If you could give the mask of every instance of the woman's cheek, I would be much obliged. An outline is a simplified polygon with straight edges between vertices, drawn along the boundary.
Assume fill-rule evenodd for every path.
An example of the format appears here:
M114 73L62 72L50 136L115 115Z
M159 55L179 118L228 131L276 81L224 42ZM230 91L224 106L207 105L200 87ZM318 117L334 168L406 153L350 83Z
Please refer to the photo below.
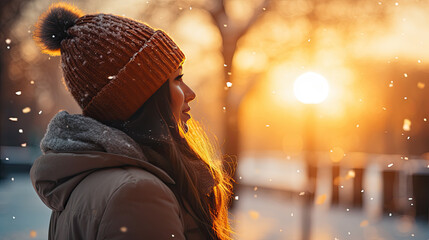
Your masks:
M178 85L174 87L174 91L172 93L172 109L174 114L178 121L180 118L181 114L182 106L184 102L184 95L182 89Z

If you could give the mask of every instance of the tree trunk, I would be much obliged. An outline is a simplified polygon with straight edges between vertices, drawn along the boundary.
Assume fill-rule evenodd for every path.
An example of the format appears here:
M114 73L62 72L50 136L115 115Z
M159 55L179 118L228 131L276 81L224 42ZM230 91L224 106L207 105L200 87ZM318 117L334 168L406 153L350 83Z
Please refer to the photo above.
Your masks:
M233 96L231 91L226 85L227 82L231 82L232 72L232 65L234 54L236 50L237 41L238 39L230 35L223 35L223 47L224 71L224 90L222 94L223 106L223 118L224 132L223 136L225 140L223 141L224 164L226 170L233 178L233 192L232 197L236 194L238 185L236 184L238 180L237 171L236 171L238 162L240 149L239 148L240 144L239 129L239 103L237 103L233 100ZM233 207L232 203L229 207Z

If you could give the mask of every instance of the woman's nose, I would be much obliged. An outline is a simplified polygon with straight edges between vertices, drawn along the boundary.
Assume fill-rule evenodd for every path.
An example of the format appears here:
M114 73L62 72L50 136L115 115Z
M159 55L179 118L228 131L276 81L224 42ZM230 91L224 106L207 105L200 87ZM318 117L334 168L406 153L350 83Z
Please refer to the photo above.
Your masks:
M186 84L186 89L185 102L189 102L193 100L194 98L195 100L196 95L194 91L188 86Z

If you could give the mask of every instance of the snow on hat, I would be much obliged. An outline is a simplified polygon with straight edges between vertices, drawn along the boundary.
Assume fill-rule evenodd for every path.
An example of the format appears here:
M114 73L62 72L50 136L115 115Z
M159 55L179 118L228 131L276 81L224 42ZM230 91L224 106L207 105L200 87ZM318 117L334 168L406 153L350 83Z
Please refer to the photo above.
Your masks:
M156 92L179 67L185 59L184 54L169 36L161 30L156 30L145 24L128 18L109 14L101 14L85 15L78 9L70 4L62 3L55 3L39 17L34 34L34 38L44 53L54 56L61 55L62 68L66 87L83 110L83 114L94 118L103 122L110 121L126 120L134 114L148 98Z

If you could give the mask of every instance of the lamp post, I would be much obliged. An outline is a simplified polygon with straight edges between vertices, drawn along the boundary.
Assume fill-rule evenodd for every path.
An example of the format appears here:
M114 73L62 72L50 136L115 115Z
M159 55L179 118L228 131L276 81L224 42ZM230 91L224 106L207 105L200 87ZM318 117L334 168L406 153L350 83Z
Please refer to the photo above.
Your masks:
M316 188L317 168L317 159L315 153L315 119L316 105L322 102L328 97L329 87L327 80L322 75L312 72L308 72L299 76L294 83L294 94L299 101L305 104L304 144L305 158L307 174L307 190L304 196L305 201L303 206L302 229L302 240L310 240L311 232L311 218L312 208Z

